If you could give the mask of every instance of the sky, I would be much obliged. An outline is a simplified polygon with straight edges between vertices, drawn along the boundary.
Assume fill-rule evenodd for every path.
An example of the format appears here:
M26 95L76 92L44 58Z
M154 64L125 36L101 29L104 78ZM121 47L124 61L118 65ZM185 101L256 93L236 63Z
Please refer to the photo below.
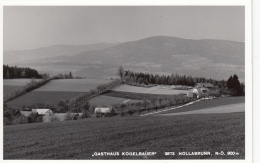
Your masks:
M189 39L212 39L229 40L245 42L245 12L244 7L240 6L167 6L147 7L119 6L115 7L87 6L13 6L4 6L3 15L3 45L4 51L17 50L24 50L63 44L70 45L84 45L102 42L121 42L132 41L153 36L171 36Z

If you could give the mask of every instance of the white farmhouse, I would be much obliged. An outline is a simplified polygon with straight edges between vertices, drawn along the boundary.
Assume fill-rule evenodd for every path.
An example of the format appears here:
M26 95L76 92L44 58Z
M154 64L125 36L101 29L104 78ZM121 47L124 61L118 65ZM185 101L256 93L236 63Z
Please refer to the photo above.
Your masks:
M108 107L96 107L94 111L94 114L104 114L111 113L112 109Z
M211 89L213 88L213 85L209 83L197 83L194 87L192 91L192 92L197 94L197 98L206 97L208 97Z

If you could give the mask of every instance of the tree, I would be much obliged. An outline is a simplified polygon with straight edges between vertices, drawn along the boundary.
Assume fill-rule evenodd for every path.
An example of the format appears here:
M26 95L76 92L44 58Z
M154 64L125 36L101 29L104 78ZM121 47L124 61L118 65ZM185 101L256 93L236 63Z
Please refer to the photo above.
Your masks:
M227 82L227 86L229 90L230 89L233 96L238 96L243 94L242 92L241 85L238 79L238 77L235 73L232 77L231 75Z
M128 104L127 107L127 113L130 114L131 117L133 113L134 115L135 109L134 111L134 106L130 104Z
M146 99L144 99L142 104L146 111L147 110L148 110L148 114L150 109L149 106L150 102Z
M142 105L142 104L143 103L139 102L135 104L138 110L139 116L143 110Z
M120 66L117 71L119 71L117 73L120 77L122 81L123 79L125 72L124 68L121 66Z
M33 123L37 122L38 113L36 112L32 112L28 117L28 123Z
M9 69L7 67L6 78L7 79L11 78L10 77L9 73Z
M73 79L72 73L70 71L69 75L69 79Z
M89 118L90 116L90 110L91 106L89 102L86 102L83 107L82 110L82 118Z
M60 100L58 103L58 108L59 106L58 112L63 112L64 113L70 110L70 104L69 106L70 101L68 100Z

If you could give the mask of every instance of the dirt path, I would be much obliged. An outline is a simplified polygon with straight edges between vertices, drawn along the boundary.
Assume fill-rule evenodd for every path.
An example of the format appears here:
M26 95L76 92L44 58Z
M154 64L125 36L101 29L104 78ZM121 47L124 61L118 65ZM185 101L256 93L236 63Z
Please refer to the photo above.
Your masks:
M178 115L195 114L205 114L220 113L224 113L241 112L245 112L245 103L241 103L237 104L234 104L219 106L211 108L205 109L203 109L191 111L177 113L161 114L155 114L158 116L169 116Z
M163 112L170 111L168 110L173 110L187 106L193 104L202 100L203 99L198 99L200 100L193 101L186 104L180 106L167 109L156 112L146 113L148 114L140 115L141 116L146 116L156 114Z

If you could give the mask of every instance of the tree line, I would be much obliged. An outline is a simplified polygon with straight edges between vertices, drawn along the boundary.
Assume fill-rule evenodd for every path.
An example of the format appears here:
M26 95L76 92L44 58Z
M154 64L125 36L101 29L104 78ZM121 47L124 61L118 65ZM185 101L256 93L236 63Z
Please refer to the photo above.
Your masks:
M39 74L37 70L26 67L25 68L23 67L12 66L10 67L7 65L3 65L3 78L6 79L24 78L36 78L40 79L44 78L48 78L50 76L47 74Z
M126 84L134 85L135 84L144 84L146 85L151 84L172 85L176 85L193 86L197 83L206 83L204 82L210 83L221 88L225 88L226 86L226 81L224 80L207 79L203 77L195 77L183 75L177 74L179 73L168 75L164 75L154 74L139 72L135 72L128 70L124 72L124 75L123 80L124 80Z
M113 104L112 107L112 111L108 115L109 116L119 115L124 116L128 115L132 116L133 114L138 113L140 116L142 112L145 112L150 113L150 111L155 110L156 112L160 109L165 110L165 109L184 104L195 100L197 98L193 97L188 97L185 95L178 94L180 95L165 96L159 95L155 98L149 99L143 99L142 101L134 103L121 103ZM96 116L101 117L103 117L99 115L98 115ZM105 116L107 116L106 115L102 115Z
M147 73L139 72L135 72L128 70L126 72L122 66L120 66L117 71L119 71L117 73L120 77L122 81L129 85L145 86L161 84L162 85L178 85L189 86L193 86L197 83L210 83L218 88L221 94L229 94L235 96L244 96L245 94L245 87L244 83L240 83L236 74L230 77L227 81L223 79L224 80L207 79L203 77L196 77L183 75L177 74L179 73L168 75L163 75Z

